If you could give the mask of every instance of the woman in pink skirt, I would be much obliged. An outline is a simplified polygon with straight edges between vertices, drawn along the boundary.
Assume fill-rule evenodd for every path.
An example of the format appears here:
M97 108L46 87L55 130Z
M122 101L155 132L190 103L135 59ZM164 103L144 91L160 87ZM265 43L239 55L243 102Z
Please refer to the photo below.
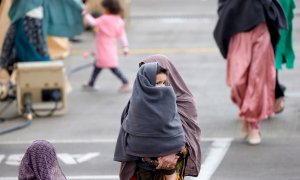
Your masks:
M104 10L103 15L96 19L89 14L84 11L83 13L88 23L96 29L96 43L95 54L96 60L92 74L88 83L84 85L84 88L91 88L93 87L97 77L103 68L108 68L121 80L122 84L120 90L129 90L129 84L128 80L119 68L119 65L117 51L117 46L116 42L118 38L121 43L123 49L124 55L128 55L128 42L125 30L125 25L120 15L122 11L119 1L111 0L103 0L102 5Z
M239 107L239 117L244 121L241 130L241 135L247 138L248 144L259 144L261 141L260 126L259 128L260 121L266 119L274 114L274 97L276 74L274 60L274 50L280 36L279 31L280 28L286 28L286 22L284 13L279 3L275 0L219 0L219 10L218 8L219 18L214 33L215 39L223 57L227 59L227 84L231 89L231 99Z

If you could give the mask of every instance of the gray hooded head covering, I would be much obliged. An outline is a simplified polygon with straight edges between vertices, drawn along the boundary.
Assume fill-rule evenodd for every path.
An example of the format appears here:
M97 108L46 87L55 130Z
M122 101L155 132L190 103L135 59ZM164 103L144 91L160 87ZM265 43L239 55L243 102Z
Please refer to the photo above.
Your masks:
M185 143L183 130L179 115L177 112L176 99L175 93L171 86L159 87L155 87L156 81L156 75L158 63L149 63L142 66L139 70L133 86L133 92L130 101L130 106L128 111L128 115L123 122L122 127L128 134L127 141L126 153L130 155L141 157L154 157L161 156L180 151Z
M141 64L146 63L156 62L164 68L168 69L168 76L167 80L174 90L176 94L177 100L176 98L177 107L185 134L185 138L187 146L189 153L189 157L186 164L185 173L186 176L196 176L200 173L201 159L200 136L201 132L198 121L198 116L196 108L196 104L194 98L192 94L179 73L168 57L164 55L156 54L158 55L152 55L147 57L141 61ZM123 161L121 165L120 172L120 180L130 180L135 171L136 165L135 161L133 159L131 162ZM126 115L128 111L129 103L125 108L123 112L121 120L123 120Z
M66 180L66 179L60 167L57 159L55 150L52 144L44 140L37 140L32 143L28 148L21 162L19 169L19 174L18 179L21 180Z
M167 155L172 153L179 152L185 144L184 132L179 115L177 112L176 100L176 96L171 86L161 87L155 87L157 67L159 63L149 63L142 66L139 70L133 86L133 92L130 99L130 103L123 118L122 128L117 142L115 156L115 160L120 161L129 161L133 159L125 156L142 157L155 157Z

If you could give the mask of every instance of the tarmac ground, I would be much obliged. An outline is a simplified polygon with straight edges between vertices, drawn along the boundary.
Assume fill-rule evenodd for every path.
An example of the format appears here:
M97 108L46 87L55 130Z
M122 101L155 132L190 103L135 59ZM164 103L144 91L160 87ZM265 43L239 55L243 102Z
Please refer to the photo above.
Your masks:
M225 84L226 70L226 61L222 59L214 41L212 34L217 18L216 11L217 0L166 0L162 1L152 0L132 0L130 7L130 20L127 26L127 33L130 45L130 52L128 56L120 56L120 67L133 83L141 59L149 55L159 53L169 56L194 95L197 105L201 130L202 168L200 175L196 178L187 177L186 179L215 180L300 180L300 168L300 76L299 59L298 55L300 51L300 14L297 8L294 23L294 44L296 55L295 66L293 70L282 69L279 73L280 81L287 87L285 102L285 108L283 112L262 122L262 144L255 146L251 146L238 137L241 123L237 116L238 110L231 101L229 89ZM71 56L63 60L73 90L68 96L68 111L65 115L45 118L34 118L31 125L23 129L6 134L0 136L0 180L17 180L18 166L24 152L31 142L37 139L44 139L52 142L56 149L61 166L68 179L88 180L97 179L118 179L119 162L112 161L116 139L120 126L120 115L131 94L117 92L121 82L108 70L104 70L99 76L96 85L97 89L93 91L86 91L81 88L82 84L87 82L92 70L93 58L84 59L81 53L92 49L93 32L85 32L79 38L83 41L73 44ZM23 119L18 119L0 124L1 129L21 123ZM7 110L6 115L12 115L16 114L15 103ZM6 104L1 102L0 109Z

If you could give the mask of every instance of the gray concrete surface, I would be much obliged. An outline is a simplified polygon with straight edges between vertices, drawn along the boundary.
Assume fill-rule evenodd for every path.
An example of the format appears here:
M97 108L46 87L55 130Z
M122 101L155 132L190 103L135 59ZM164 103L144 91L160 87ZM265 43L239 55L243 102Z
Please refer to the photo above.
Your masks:
M265 180L296 180L300 179L299 169L300 165L300 77L299 58L297 57L294 70L283 69L280 73L280 80L287 86L286 97L286 107L284 112L262 122L262 131L263 141L261 145L255 146L250 146L240 139L238 134L241 123L237 117L237 109L230 100L229 90L225 83L226 62L222 59L216 47L212 34L216 19L216 0L131 0L131 17L127 30L131 50L128 56L120 56L120 63L122 69L133 83L139 61L144 57L156 53L161 53L169 56L193 93L196 99L199 116L199 122L202 130L203 172L199 179L224 180L246 180L250 179ZM75 73L70 73L76 68L93 62L92 58L85 60L81 57L83 52L92 48L93 33L87 32L80 36L83 42L72 45L72 56L64 60L73 90L68 97L69 111L65 116L34 119L30 127L0 136L0 179L16 179L18 163L27 146L35 139L45 139L53 142L59 154L62 167L69 179L117 179L119 164L112 161L115 140L120 126L120 115L124 106L130 97L130 93L117 93L118 88L122 84L107 70L103 71L98 78L96 85L99 89L93 92L81 90L81 85L87 81L93 68L89 67ZM296 16L294 23L295 27L294 40L296 54L300 53L300 16ZM21 119L0 124L1 129L21 122ZM13 104L7 114L15 114L15 109ZM296 5L300 6L298 0Z

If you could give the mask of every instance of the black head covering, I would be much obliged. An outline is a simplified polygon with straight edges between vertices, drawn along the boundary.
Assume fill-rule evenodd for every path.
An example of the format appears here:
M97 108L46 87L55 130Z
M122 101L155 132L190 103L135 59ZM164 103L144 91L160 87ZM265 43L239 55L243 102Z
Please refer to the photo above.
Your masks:
M275 48L280 36L279 31L280 28L287 28L287 24L284 12L280 4L275 0L219 0L219 6L218 10L219 18L214 31L214 37L217 44L224 58L228 57L227 56L228 49L230 38L234 35L240 32L245 32L249 31L261 23L266 22L270 34L272 43L274 50Z

